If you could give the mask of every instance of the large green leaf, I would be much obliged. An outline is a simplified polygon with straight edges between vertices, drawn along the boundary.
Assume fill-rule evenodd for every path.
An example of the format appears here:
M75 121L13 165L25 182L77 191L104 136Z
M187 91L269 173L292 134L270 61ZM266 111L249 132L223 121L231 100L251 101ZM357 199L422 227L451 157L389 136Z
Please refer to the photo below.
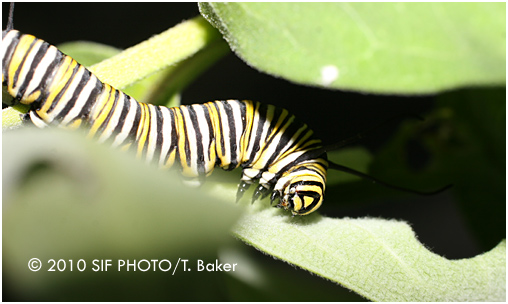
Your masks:
M219 254L219 258L225 261L237 261L241 267L241 271L229 272L230 279L225 282L230 291L231 301L237 302L254 301L288 302L288 301L315 302L350 302L363 301L362 297L348 289L339 287L333 282L324 280L320 277L314 275L310 275L306 272L272 258L271 256L260 254L245 244L240 242L236 242L220 249ZM298 282L306 287L305 292L299 293L290 292L285 288L281 288L281 282Z
M504 301L506 296L506 245L504 240L490 252L469 259L457 260L448 260L431 252L418 242L411 228L404 222L372 218L354 219L332 219L315 214L310 216L294 218L289 218L279 210L260 209L254 206L252 211L242 218L233 231L240 238L263 251L285 261L299 266L351 289L370 300L385 301ZM293 288L298 288L296 282L287 282Z
M4 133L2 165L3 213L3 277L9 284L9 295L26 300L141 300L154 299L191 300L222 299L213 296L216 286L207 282L212 274L194 271L186 273L181 266L173 277L170 272L152 271L148 272L117 270L117 260L167 259L175 266L179 257L193 262L187 266L195 270L196 259L215 261L216 249L228 239L230 229L240 214L238 207L210 197L200 191L191 191L182 185L179 177L147 165L128 154L107 148L84 138L81 134L52 129L43 130L24 128ZM107 271L92 272L93 259L111 259L114 265ZM68 261L65 271L49 272L50 259ZM42 260L42 269L36 273L28 270L28 261L33 258ZM77 271L77 263L81 258L86 262L86 272ZM193 284L203 285L204 294L193 293ZM69 259L75 261L71 271Z
M250 65L264 72L299 83L324 87L385 93L429 93L462 86L503 84L505 80L505 3L200 3L200 11L207 20L222 32L234 52Z

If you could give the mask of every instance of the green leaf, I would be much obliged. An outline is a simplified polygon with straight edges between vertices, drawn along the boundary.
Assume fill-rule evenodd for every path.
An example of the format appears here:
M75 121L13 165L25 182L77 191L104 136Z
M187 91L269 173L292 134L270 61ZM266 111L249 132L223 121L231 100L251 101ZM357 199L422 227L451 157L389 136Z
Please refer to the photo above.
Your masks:
M505 26L505 3L218 3L200 3L201 14L222 33L234 52L250 65L261 71L299 83L330 88L386 93L431 93L463 86L476 85L501 85L505 83L506 49Z
M247 245L241 242L236 242L220 249L219 254L220 259L226 261L235 261L242 267L237 271L228 273L231 279L224 282L230 291L230 300L235 302L244 301L299 302L352 302L363 301L362 297L345 288L338 287L334 282L325 281L319 277L295 268L291 265L278 261L267 255L260 254ZM301 293L287 292L281 291L281 282L297 282L305 286L305 292Z
M190 190L181 184L181 178L134 159L133 155L113 150L84 138L80 132L66 132L56 129L41 129L24 128L4 133L3 138L3 253L4 262L3 274L9 281L13 290L25 298L54 300L63 299L104 300L101 294L89 293L86 289L101 290L100 285L108 285L107 293L115 299L140 299L150 293L143 289L139 289L140 284L151 286L148 290L167 290L167 286L173 287L164 298L205 300L196 294L191 296L193 285L188 280L203 283L206 292L215 285L205 283L209 276L195 271L187 274L180 268L179 274L171 277L171 272L123 272L117 270L116 260L167 259L175 265L179 258L192 260L193 264L189 266L195 269L195 258L203 259L214 258L217 248L230 238L230 228L240 215L240 209L231 202L227 204L200 191ZM109 272L103 272L99 275L91 269L93 259L112 259L115 264ZM49 259L67 259L67 270L62 272L49 272ZM43 269L38 272L28 271L27 264L31 258L39 258L43 263ZM76 263L83 258L86 262L87 268L85 272L69 270L70 258ZM164 289L158 287L160 281L165 282ZM63 292L67 287L77 293Z
M489 252L469 259L457 260L448 260L431 252L418 242L410 226L403 222L372 218L354 219L334 219L320 216L316 214L304 217L289 218L279 210L264 209L254 208L240 220L233 231L239 238L265 252L285 261L303 268L346 287L371 300L386 301L504 301L506 296L506 244L503 240L498 246ZM287 282L291 288L296 288L296 282Z

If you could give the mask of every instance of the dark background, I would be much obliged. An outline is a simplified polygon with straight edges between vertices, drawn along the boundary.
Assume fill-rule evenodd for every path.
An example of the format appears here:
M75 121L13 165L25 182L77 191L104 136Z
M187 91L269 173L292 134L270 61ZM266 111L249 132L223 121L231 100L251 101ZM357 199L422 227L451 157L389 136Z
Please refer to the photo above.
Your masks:
M299 85L258 72L231 53L208 70L182 93L183 104L200 103L220 99L249 99L284 107L311 126L319 137L326 143L333 143L356 134L401 114L415 114L424 115L426 110L431 109L435 101L435 96L391 96L328 90ZM169 28L184 20L192 18L200 14L196 3L57 3L17 3L14 15L14 28L24 33L32 34L55 45L67 41L86 40L102 43L120 48L127 48ZM483 251L471 236L465 223L450 196L445 194L434 197L418 198L419 204L407 204L403 201L381 201L366 207L348 207L338 212L323 206L320 211L328 216L353 217L367 216L400 219L410 222L420 241L437 254L454 259L471 257ZM375 152L389 137L396 128L396 124L382 127L372 136L360 143ZM321 279L276 261L252 249L253 254L264 263L273 263L287 271L292 271L308 279ZM3 3L3 28L6 23L9 3ZM322 284L332 284L324 280Z

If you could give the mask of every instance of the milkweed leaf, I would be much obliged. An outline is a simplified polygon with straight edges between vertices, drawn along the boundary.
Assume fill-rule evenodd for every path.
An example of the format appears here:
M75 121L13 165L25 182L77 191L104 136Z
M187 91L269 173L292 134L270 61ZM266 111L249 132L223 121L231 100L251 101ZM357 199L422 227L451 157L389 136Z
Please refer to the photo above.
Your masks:
M260 71L298 83L329 88L385 93L432 93L468 85L501 85L505 83L506 49L505 24L506 14L505 3L221 3L200 3L200 13L215 27L220 30L234 52L248 64Z
M333 219L314 214L304 217L289 218L279 210L268 209L260 210L253 206L253 211L245 215L238 223L233 230L238 237L262 251L294 265L301 267L344 286L371 300L384 301L504 301L506 296L506 244L504 240L491 251L469 259L449 260L433 253L419 243L413 231L406 222L373 218L345 219Z

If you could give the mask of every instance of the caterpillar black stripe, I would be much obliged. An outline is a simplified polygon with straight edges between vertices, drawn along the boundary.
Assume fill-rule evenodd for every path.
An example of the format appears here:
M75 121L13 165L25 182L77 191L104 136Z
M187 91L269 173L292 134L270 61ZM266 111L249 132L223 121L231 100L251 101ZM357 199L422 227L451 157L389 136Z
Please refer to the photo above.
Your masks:
M228 100L170 108L142 103L101 81L83 66L48 43L31 35L22 34L15 30L9 29L2 32L2 82L11 96L31 107L25 118L40 128L54 124L71 128L86 127L88 134L102 142L110 140L113 146L135 150L138 156L157 163L166 169L177 163L181 165L183 175L198 184L218 166L228 171L242 166L243 172L237 195L238 199L253 182L260 182L254 194L253 201L271 194L271 201L279 199L278 207L289 210L295 215L307 215L319 208L323 201L328 163L322 149L321 141L313 137L313 132L307 125L299 121L285 109L250 101Z

